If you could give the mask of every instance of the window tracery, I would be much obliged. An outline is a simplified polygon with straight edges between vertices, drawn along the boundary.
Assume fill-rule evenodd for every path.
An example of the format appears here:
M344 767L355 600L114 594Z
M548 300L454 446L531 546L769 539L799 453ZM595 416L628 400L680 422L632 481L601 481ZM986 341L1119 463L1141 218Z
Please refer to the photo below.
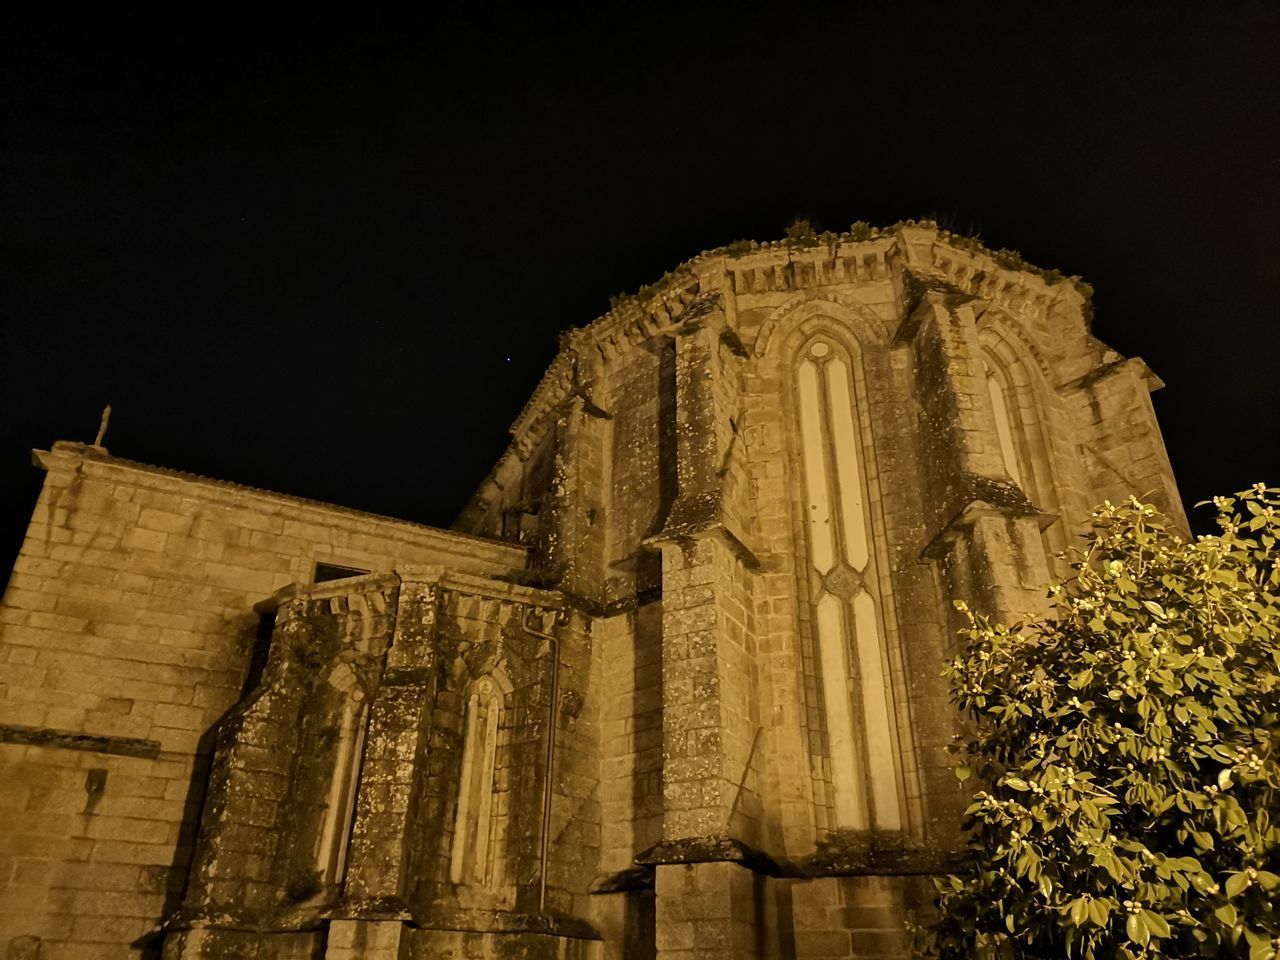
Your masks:
M802 351L795 371L811 600L829 750L832 805L836 828L898 830L904 827L900 785L900 768L884 633L877 582L873 522L868 508L864 448L853 390L852 359L831 339L820 336L811 339Z

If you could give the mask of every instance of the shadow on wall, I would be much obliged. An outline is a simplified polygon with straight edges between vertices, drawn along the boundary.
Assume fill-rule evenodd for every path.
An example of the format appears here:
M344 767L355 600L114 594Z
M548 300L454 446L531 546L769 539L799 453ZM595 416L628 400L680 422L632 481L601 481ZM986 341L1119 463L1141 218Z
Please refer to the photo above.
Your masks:
M245 640L251 644L249 664L241 695L199 738L183 805L184 813L173 858L168 870L160 924L131 943L132 947L141 951L141 960L162 960L164 935L160 927L180 910L185 900L193 857L203 816L208 781L219 733L223 725L260 681L266 664L276 617L276 607L270 606L258 609L251 627L245 633Z

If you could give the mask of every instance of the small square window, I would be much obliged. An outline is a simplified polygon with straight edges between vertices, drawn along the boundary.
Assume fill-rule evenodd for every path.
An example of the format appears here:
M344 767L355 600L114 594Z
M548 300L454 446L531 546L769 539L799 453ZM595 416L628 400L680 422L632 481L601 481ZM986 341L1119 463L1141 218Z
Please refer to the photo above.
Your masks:
M319 583L368 575L369 570L354 568L328 563L319 562L315 564L314 582Z

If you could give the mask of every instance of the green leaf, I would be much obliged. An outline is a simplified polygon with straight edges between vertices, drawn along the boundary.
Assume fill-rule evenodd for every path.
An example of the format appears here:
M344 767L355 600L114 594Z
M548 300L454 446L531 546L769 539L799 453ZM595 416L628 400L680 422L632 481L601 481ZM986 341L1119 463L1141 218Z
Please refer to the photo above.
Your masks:
M1236 898L1242 891L1248 887L1251 881L1249 877L1245 872L1231 874L1226 881L1225 886L1225 892L1228 898Z
M1144 909L1141 913L1142 918L1152 937L1159 938L1167 938L1171 936L1171 930L1168 923L1164 917L1156 912Z
M991 784L967 808L973 872L939 891L940 919L930 957L1012 960L1019 957L1124 960L1162 956L1279 960L1271 939L1280 928L1280 869L1271 864L1280 836L1268 812L1280 790L1280 541L1280 515L1267 516L1261 507L1280 508L1280 494L1250 490L1234 503L1267 522L1255 533L1237 518L1230 534L1181 541L1152 509L1130 501L1101 510L1080 548L1067 556L1074 577L1052 588L1055 615L1005 626L974 615L961 633L962 648L946 673L965 725L962 751L951 762L961 783Z
M1150 933L1140 913L1131 913L1126 922L1126 934L1129 940L1140 945L1146 945L1150 939Z

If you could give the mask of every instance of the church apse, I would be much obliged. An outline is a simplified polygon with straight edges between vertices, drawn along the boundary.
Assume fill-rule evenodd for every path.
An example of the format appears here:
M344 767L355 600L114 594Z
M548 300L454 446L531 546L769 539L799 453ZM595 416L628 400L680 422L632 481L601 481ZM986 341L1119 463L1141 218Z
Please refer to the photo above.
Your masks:
M24 786L7 895L28 908L0 913L0 938L122 957L282 958L573 957L686 960L696 957L857 958L908 956L907 922L929 911L932 876L946 871L967 799L946 749L956 729L941 671L954 649L955 601L1006 619L1039 607L1056 558L1098 499L1154 490L1176 514L1176 490L1145 392L1159 384L1140 361L1121 358L1090 334L1087 289L923 223L709 251L570 334L513 426L511 444L448 533L130 463L94 446L62 444L39 456L49 475L3 609L10 684L0 776ZM75 820L27 807L48 770L63 770ZM112 702L85 689L94 667L121 681ZM106 771L86 809L81 762ZM84 707L75 712L25 706L56 694ZM269 643L252 635L266 606L277 609ZM74 922L83 909L115 910L109 925ZM179 641L200 655L154 668ZM137 890L106 907L101 890Z

